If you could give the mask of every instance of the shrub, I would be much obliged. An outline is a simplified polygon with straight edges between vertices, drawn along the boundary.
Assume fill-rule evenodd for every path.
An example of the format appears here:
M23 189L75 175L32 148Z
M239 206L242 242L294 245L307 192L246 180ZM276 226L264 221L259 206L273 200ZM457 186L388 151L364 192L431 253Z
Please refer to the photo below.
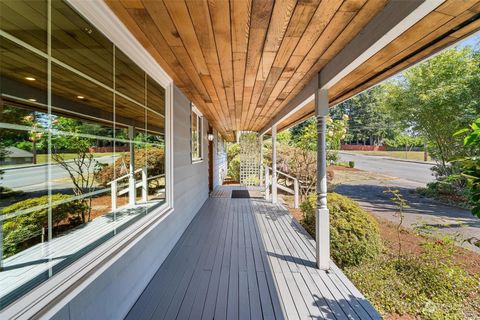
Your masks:
M228 176L232 178L235 181L239 182L240 180L240 158L238 154L237 156L233 157L229 163L228 164Z
M0 214L7 214L38 207L38 209L30 213L6 220L3 224L5 255L12 255L19 251L38 242L42 228L48 227L48 211L47 206L49 202L48 196L40 196L42 197L33 198L17 202L1 210ZM85 209L85 206L77 200L54 205L58 202L70 199L71 195L55 194L52 197L52 222L54 226L59 224L62 221L68 218L77 219ZM31 240L34 236L36 240Z
M352 267L345 270L348 276L382 314L414 315L422 319L466 319L473 318L468 313L475 313L475 296L478 296L478 280L452 262L449 246L454 246L443 241L426 242L424 252L418 256L403 256L383 255L381 259L373 260L356 267Z
M381 246L379 232L377 222L366 211L362 209L352 200L344 196L334 193L328 193L328 207L330 211L330 222L331 254L333 259L340 267L355 266L363 262L375 258L381 250ZM315 230L316 195L311 195L302 203L300 207L303 214L303 224L307 231L314 237Z
M143 148L135 150L135 168L137 169L142 168L145 164L145 159L147 162L147 171L149 176L153 176L163 174L165 173L165 160L163 148L153 147L148 147L147 149ZM101 185L105 187L110 181L114 180L114 177L119 177L126 174L123 170L128 169L130 162L130 157L129 153L124 153L119 159L115 161L115 174L113 164L101 167L95 174L96 181ZM136 179L140 179L141 174L139 173Z
M349 161L348 164L350 168L354 168L355 166L355 162L353 161Z

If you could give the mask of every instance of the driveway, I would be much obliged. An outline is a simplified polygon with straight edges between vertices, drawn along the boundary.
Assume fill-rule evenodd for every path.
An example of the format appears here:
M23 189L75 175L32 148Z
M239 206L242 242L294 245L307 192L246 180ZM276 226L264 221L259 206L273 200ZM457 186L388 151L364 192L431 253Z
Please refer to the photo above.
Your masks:
M365 209L380 217L397 223L399 218L395 216L396 208L388 194L383 191L390 189L398 189L411 207L405 210L404 225L412 229L417 229L440 237L448 235L456 238L459 244L474 251L480 252L480 248L474 246L464 240L474 237L480 238L480 220L472 215L470 211L452 206L442 204L432 199L421 197L415 193L415 188L425 186L426 183L434 180L430 172L430 165L420 163L399 161L375 156L341 154L341 160L346 161L355 161L356 168L369 172L371 175L358 175L358 179L355 179L355 173L351 172L348 181L343 182L335 187L335 191L354 199Z

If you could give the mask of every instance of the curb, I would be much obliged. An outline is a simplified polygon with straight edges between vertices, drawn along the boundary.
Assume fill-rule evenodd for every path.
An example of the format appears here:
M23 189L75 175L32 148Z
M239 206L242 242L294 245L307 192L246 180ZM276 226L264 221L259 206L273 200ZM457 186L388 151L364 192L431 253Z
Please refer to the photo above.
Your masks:
M373 158L378 158L388 160L404 162L409 162L421 164L430 165L434 165L437 163L430 161L424 162L426 161L413 160L398 158L391 157L385 156L376 156L372 155L364 154L351 153L346 151L342 151L338 152L340 153L357 156L363 156Z

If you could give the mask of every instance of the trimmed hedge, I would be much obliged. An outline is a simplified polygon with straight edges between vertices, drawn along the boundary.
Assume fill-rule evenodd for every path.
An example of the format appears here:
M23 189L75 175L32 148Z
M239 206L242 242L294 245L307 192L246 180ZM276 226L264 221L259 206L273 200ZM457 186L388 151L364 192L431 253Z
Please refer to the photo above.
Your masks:
M156 147L149 147L146 149L144 148L135 150L135 168L137 169L142 168L145 164L145 159L146 161L148 176L154 176L166 173L165 172L165 164L164 149ZM95 178L98 183L104 187L116 177L120 177L126 173L121 170L128 170L130 162L130 157L129 153L124 153L119 159L115 161L115 173L113 164L105 166L95 173ZM141 175L139 172L137 179L139 179Z
M17 202L1 210L0 214L8 214L36 207L44 207L30 213L6 220L3 224L4 242L4 254L7 256L12 255L34 244L39 242L42 228L47 228L48 224L48 208L45 206L49 204L48 195ZM84 204L77 200L70 201L52 206L52 222L54 226L68 218L76 218L86 209ZM54 194L52 197L52 203L68 200L72 196L61 194Z
M332 259L341 267L355 266L378 256L382 248L380 238L378 225L375 219L353 201L347 197L334 193L328 193L328 207L330 211L330 223L331 253ZM316 195L311 195L302 203L300 207L303 214L303 219L302 223L306 230L314 237L315 233Z

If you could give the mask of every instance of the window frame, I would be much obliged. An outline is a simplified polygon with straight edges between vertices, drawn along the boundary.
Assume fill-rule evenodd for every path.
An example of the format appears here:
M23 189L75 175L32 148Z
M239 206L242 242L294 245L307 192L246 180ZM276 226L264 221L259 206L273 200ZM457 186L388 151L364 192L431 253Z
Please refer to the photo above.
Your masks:
M103 1L87 2L80 0L68 0L67 3L108 38L114 45L120 49L135 63L140 67L155 81L165 89L165 159L166 197L165 202L150 213L127 227L118 234L104 242L69 265L53 276L39 284L0 311L0 318L28 318L40 316L49 318L70 302L73 297L94 281L110 266L122 257L133 246L143 238L156 226L162 223L168 216L174 212L173 181L173 97L174 87L173 81L122 23L117 18ZM47 57L51 63L58 62L48 54L30 45L25 42L7 34L6 38L43 57Z
M191 159L192 163L198 163L203 161L203 126L204 128L203 119L203 115L193 103L190 103L191 107L190 122L190 135ZM194 142L194 138L193 121L196 118L196 138ZM198 156L194 155L195 143L198 151Z

